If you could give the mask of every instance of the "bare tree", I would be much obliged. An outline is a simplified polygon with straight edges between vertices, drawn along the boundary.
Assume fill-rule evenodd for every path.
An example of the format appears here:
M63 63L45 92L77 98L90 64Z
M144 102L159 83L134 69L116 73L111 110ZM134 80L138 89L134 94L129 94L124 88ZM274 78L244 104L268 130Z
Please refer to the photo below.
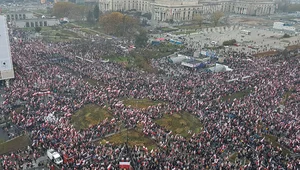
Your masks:
M198 27L201 27L203 22L203 18L200 14L196 14L193 18L193 22L198 25L200 26Z
M218 11L214 12L211 16L211 20L214 24L214 26L217 26L219 22L219 21L224 15L224 13L220 11Z

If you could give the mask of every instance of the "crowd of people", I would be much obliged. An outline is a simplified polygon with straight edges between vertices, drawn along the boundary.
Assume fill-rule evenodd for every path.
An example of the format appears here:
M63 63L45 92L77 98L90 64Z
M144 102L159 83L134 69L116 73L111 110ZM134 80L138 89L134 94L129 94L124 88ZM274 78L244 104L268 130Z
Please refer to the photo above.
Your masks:
M38 40L27 39L25 33L15 30L12 36L23 41L11 40L12 56L15 67L15 78L11 83L10 87L5 89L5 100L1 106L2 114L9 115L12 122L26 131L32 140L32 144L27 151L18 151L0 155L1 167L5 169L18 169L36 160L39 154L50 148L57 150L61 154L73 158L74 162L63 163L62 169L118 169L121 154L124 149L123 145L105 144L95 143L94 139L102 138L109 134L120 132L120 123L124 123L129 128L135 128L138 124L142 124L142 133L156 142L157 148L150 151L144 146L133 146L127 151L130 156L131 164L136 169L299 169L300 161L296 154L300 152L300 124L298 116L300 112L300 71L299 66L300 58L292 52L261 58L246 59L243 54L235 55L228 53L225 62L234 71L219 73L210 73L195 71L188 71L184 68L167 63L164 59L152 61L153 66L171 74L154 74L146 73L135 68L127 69L117 63L105 62L97 57L108 54L109 48L100 37L92 45L68 42L60 43L48 43ZM160 119L165 114L172 114L181 112L187 112L194 115L203 125L203 130L199 133L192 134L192 138L185 138L157 124L155 120ZM110 110L114 118L92 126L86 129L76 130L70 122L73 113L88 103L93 103ZM126 98L149 99L163 102L163 104L151 106L146 109L139 109L124 105L122 99ZM241 92L246 93L244 97L227 100L228 96ZM21 112L16 112L16 103L20 100L25 103ZM77 56L88 52L89 61L79 59ZM86 82L86 78L95 80L97 85ZM278 138L276 142L270 140L270 136ZM231 82L226 81L235 78L239 79ZM26 160L22 155L26 152ZM241 78L249 75L247 79ZM115 49L115 53L121 52ZM236 158L232 160L234 154Z

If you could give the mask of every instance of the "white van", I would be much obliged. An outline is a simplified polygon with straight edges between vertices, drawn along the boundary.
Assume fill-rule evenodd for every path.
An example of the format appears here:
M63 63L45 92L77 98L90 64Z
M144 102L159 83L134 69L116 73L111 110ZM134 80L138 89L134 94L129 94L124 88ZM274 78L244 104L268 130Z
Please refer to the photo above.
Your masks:
M61 158L60 154L53 149L49 149L48 148L47 153L48 158L56 164L59 165L63 163L63 159Z

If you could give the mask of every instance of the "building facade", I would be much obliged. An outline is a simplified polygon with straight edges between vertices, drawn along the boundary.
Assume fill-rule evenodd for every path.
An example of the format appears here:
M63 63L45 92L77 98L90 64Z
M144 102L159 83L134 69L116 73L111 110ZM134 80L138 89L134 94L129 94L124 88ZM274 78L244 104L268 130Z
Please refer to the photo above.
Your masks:
M245 1L237 0L99 0L99 6L100 10L104 12L113 11L122 11L135 10L139 11L143 13L152 13L152 20L163 21L171 20L178 21L185 21L192 20L195 15L198 14L204 15L213 13L217 11L227 12L231 13L249 15L257 16L270 15L275 13L277 6L274 1L268 0L264 0L260 1L254 0L243 0Z
M33 13L26 11L18 11L16 12L10 12L6 14L6 20L8 21L12 21L23 20L35 18L33 14Z
M40 27L55 26L60 24L59 20L57 19L53 19L47 18L49 19L44 18L46 19L40 18L33 18L35 19L20 20L13 22L14 26L18 28L23 28L36 27Z

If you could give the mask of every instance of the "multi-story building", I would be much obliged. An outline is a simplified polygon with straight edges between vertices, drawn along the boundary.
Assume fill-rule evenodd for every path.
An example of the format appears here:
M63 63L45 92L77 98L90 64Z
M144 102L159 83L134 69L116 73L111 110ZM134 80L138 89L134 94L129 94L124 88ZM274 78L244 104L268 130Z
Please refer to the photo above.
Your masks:
M99 0L99 6L100 10L104 12L111 11L120 11L135 10L139 11L143 13L152 13L152 20L163 21L171 20L178 21L185 21L192 20L196 14L200 14L204 15L213 13L217 11L228 12L237 14L252 15L258 16L274 14L278 6L271 0L264 0L260 1L256 0L200 0Z

